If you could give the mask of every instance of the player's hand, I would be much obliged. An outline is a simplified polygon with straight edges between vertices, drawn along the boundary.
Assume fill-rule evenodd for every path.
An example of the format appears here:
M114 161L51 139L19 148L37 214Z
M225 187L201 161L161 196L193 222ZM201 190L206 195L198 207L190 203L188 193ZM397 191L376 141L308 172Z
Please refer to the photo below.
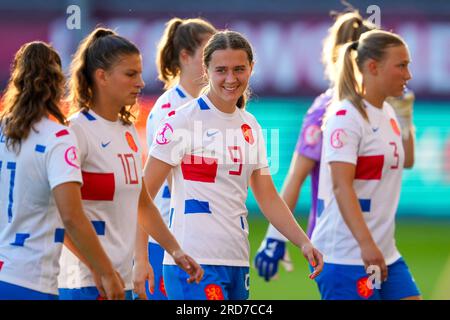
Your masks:
M402 130L402 134L404 141L408 138L411 129L413 125L412 123L413 111L413 107L415 99L415 95L414 95L413 91L407 89L401 97L391 97L387 98L387 102L393 107Z
M145 282L148 281L149 290L152 294L154 291L154 273L152 267L148 261L143 262L135 261L133 268L133 277L134 293L138 295L138 299L143 300L147 300L148 298L146 292L145 286Z
M100 275L94 272L93 273L93 278L100 295L100 298L110 300L125 300L125 284L119 273L116 270L110 273L105 275Z
M268 281L276 275L278 271L278 264L283 258L285 254L286 247L286 243L283 241L271 238L265 238L260 247L254 259L254 265L258 271L258 275Z
M171 255L177 265L190 275L186 282L191 283L195 282L199 284L203 277L204 271L202 267L192 258L181 250L174 251Z
M365 269L367 270L369 266L376 266L380 269L381 277L381 281L386 281L388 276L388 271L383 254L378 247L373 241L369 243L361 246L361 256L363 261L365 265Z
M315 279L322 271L324 264L323 260L323 256L320 251L313 246L309 241L308 243L303 245L301 248L302 253L314 270L309 276L310 279Z
M406 89L406 90L402 96L398 97L390 97L387 99L394 109L395 112L398 117L403 117L410 118L412 117L413 109L413 105L415 100L415 96L412 90Z

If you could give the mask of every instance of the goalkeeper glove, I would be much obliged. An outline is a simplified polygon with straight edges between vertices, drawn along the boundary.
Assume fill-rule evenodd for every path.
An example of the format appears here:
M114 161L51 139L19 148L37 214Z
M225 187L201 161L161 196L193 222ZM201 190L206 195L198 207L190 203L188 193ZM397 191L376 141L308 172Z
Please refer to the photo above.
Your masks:
M286 243L283 241L271 238L265 238L260 247L255 257L254 262L256 268L257 268L259 276L264 278L268 282L273 276L277 274L278 268L278 263L284 258L285 254L286 247Z

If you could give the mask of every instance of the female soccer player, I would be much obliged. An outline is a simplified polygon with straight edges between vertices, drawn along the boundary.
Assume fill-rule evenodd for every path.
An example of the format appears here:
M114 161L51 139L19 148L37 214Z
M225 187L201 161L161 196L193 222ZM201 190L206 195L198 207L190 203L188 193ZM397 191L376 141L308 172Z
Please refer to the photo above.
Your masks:
M322 147L322 121L326 108L330 105L333 94L332 86L334 82L336 62L339 48L344 44L359 39L361 34L376 27L364 20L356 10L338 15L334 24L328 31L328 35L325 39L322 54L322 59L326 75L330 82L330 89L318 96L306 113L293 156L287 178L282 189L281 196L293 213L301 190L301 188L307 176L311 175L311 206L307 234L310 238L315 225L317 212L317 198L320 162ZM254 262L260 276L268 281L277 274L279 261L286 259L285 243L287 239L280 234L271 224L266 235L255 257Z
M216 30L211 24L202 19L185 19L173 18L167 24L164 34L159 43L156 63L159 71L159 79L164 82L166 91L156 102L147 120L147 142L150 147L161 120L169 113L198 96L204 84L202 61L203 47ZM145 250L137 250L137 252L145 253L141 258L137 253L134 268L134 285L136 294L142 299L148 298L152 300L166 300L167 296L165 292L162 271L162 266L164 251L154 239L146 235L142 230L138 230L137 246L142 245L146 247L148 242L148 256ZM155 198L155 202L165 221L168 225L170 204L170 190L169 185L166 180ZM153 276L148 264L149 258L153 272Z
M110 299L119 299L124 297L123 281L116 273L111 262L103 250L93 229L82 209L80 193L81 180L76 142L73 132L65 126L67 120L59 108L60 99L63 93L64 81L60 57L52 47L43 42L32 42L23 45L15 55L11 77L3 99L3 110L0 116L0 299L37 300L53 300L58 298L57 277L59 270L59 259L65 232L70 236L98 276L98 288L103 295Z
M344 45L338 62L335 89L337 102L329 108L325 121L323 154L320 170L317 217L317 224L312 236L312 241L324 254L325 265L322 273L316 280L323 299L420 299L420 294L405 262L396 248L394 236L395 218L400 193L402 170L414 164L414 138L412 130L403 137L394 109L384 100L389 96L400 97L411 75L408 68L410 60L407 44L397 35L386 31L373 30L363 34L358 41Z
M245 110L246 92L253 67L253 52L247 40L237 32L224 31L214 34L204 49L203 60L209 82L204 94L176 111L163 121L152 145L144 172L145 180L151 197L155 195L171 170L173 174L172 195L169 223L171 229L187 251L201 264L205 271L204 279L197 285L185 286L186 273L176 266L170 256L165 254L163 270L166 289L169 299L247 299L249 295L249 251L246 201L249 184L263 212L269 220L299 248L307 259L316 268L310 277L314 278L320 273L322 266L322 256L311 244L305 233L296 222L286 205L277 193L269 173L262 131L256 119Z
M144 85L141 75L142 71L141 55L134 44L108 29L98 28L85 38L79 47L72 62L70 90L73 107L78 111L71 119L71 127L76 134L80 149L80 161L84 184L81 190L84 208L96 231L102 244L125 282L126 298L132 300L132 266L138 219L144 230L158 240L180 266L190 274L189 282L198 281L202 275L202 269L187 255L183 252L163 221L157 209L149 198L142 182L142 172L140 147L136 130L132 122L131 109ZM62 256L62 268L59 280L61 299L99 299L99 293L93 285L95 280L87 266L77 257L64 249Z

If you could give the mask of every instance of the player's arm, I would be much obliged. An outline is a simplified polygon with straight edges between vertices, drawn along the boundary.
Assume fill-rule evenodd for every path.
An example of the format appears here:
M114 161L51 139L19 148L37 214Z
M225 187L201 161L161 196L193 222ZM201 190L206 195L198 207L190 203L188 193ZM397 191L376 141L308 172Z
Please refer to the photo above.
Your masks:
M415 128L413 124L413 108L415 99L415 95L413 91L407 89L401 97L391 97L387 98L387 102L391 104L395 112L401 128L403 145L405 153L404 168L413 168L414 162Z
M268 168L256 169L252 174L250 180L250 185L257 201L263 213L269 221L272 224L289 240L295 245L301 249L303 254L308 261L314 268L314 272L310 276L311 279L315 278L321 271L323 267L323 261L321 253L313 247L307 236L297 222L286 204L277 192Z
M316 164L315 160L308 158L295 152L293 156L286 180L283 186L281 193L281 198L285 201L291 212L294 212L299 196L301 188L304 182L307 177L311 172Z
M80 184L76 182L68 182L56 186L53 191L55 201L67 234L69 247L91 270L93 270L98 277L97 282L98 288L102 296L106 296L109 299L124 299L124 284L119 274L116 273L110 260L103 249L92 225L83 212L81 199Z
M153 269L149 262L148 250L148 235L141 227L139 223L138 223L136 235L136 240L134 256L133 273L133 281L134 291L136 295L137 293L139 299L145 300L149 299L146 294L145 283L148 280L149 291L152 293L154 289L154 276Z
M376 265L380 267L381 275L383 282L387 277L387 269L383 255L373 239L370 231L365 221L355 192L353 186L353 182L355 175L355 165L351 163L341 162L329 162L330 167L334 194L340 211L345 222L361 248L361 254L366 268L371 265Z
M411 168L414 166L415 156L414 157L415 151L415 138L414 127L409 127L410 133L406 139L403 139L403 145L405 154L404 167L405 168Z
M266 236L260 246L254 260L255 267L257 268L259 276L263 277L267 281L268 281L277 274L279 262L286 256L286 247L285 242L288 240L270 223ZM301 187L307 177L313 169L316 162L313 160L295 152L291 161L290 168L281 193L281 196L287 205L291 212L293 212L297 203Z
M168 228L150 197L154 198L172 168L170 165L149 155L144 170L144 175L143 188L140 195L138 210L138 218L139 224L144 231L155 239L173 258L177 264L189 274L188 283L195 282L199 283L203 276L203 269L188 255L183 252L177 241Z

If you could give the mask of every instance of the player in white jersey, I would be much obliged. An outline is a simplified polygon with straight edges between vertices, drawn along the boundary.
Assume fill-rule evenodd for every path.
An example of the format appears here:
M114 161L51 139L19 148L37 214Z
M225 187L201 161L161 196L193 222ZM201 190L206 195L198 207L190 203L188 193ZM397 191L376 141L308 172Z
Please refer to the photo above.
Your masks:
M45 42L32 42L21 46L14 59L12 74L2 102L4 109L0 115L0 299L29 300L50 300L57 299L57 277L59 270L59 259L65 232L69 234L99 276L98 289L110 299L124 298L123 283L102 248L90 224L82 210L80 194L80 186L82 181L77 154L76 139L72 131L65 126L66 120L59 108L59 101L63 92L64 78L61 68L61 61L56 51ZM50 120L52 116L56 121Z
M414 164L414 136L411 128L402 136L399 121L393 109L385 100L389 96L400 97L411 75L408 68L410 58L406 43L398 36L389 32L373 30L363 34L359 40L343 46L338 63L335 89L336 101L330 108L325 121L322 160L320 169L317 224L312 236L312 241L324 254L325 265L322 274L316 279L323 299L420 299L419 292L405 262L396 248L394 234L396 212L400 194L402 170Z
M376 27L362 18L358 11L347 4L349 11L338 14L331 12L337 18L329 30L323 46L322 57L326 77L330 80L330 88L316 98L304 117L302 126L281 195L286 202L292 212L294 212L303 183L309 174L311 178L311 207L308 224L307 235L311 236L316 224L317 212L317 201L322 143L322 133L321 128L324 115L331 102L333 95L332 85L334 81L336 63L338 51L343 44L359 39L361 34ZM268 281L278 273L278 264L280 260L288 272L293 269L285 244L286 239L270 224L265 238L262 242L254 260L259 275Z
M156 63L159 74L158 78L165 83L164 87L167 91L157 99L148 117L146 131L149 148L162 119L169 113L198 96L204 84L202 61L202 54L205 44L216 31L212 25L203 19L186 19L172 18L167 24L163 35L159 43ZM152 237L148 237L143 231L139 229L137 240L137 250L134 268L134 282L135 292L140 299L167 300L162 273L162 266L164 250ZM166 224L169 222L170 196L170 187L166 180L154 200ZM148 266L149 259L153 270L153 275Z
M142 183L141 153L136 130L131 121L132 114L130 110L144 85L141 75L142 71L141 55L134 44L108 29L97 28L80 44L71 67L71 96L74 109L79 110L72 118L71 125L79 141L80 163L84 184L81 190L84 208L96 231L101 242L116 268L124 280L127 300L132 298L132 267L138 219L143 228L161 242L179 264L190 273L190 281L199 281L202 275L202 269L188 256L181 250L177 242L164 223L157 209L149 198ZM65 299L94 299L103 298L94 286L95 276L81 258L64 249L61 258L61 273L59 278L60 298ZM68 240L67 245L72 246Z
M166 252L164 260L164 279L169 299L247 299L249 295L249 250L246 200L249 184L265 216L289 239L300 248L307 259L316 269L309 277L313 278L320 273L322 266L322 255L314 248L275 189L268 168L265 146L261 128L255 118L244 110L248 83L253 67L253 52L247 40L237 32L223 31L212 36L204 50L203 59L209 84L204 94L188 104L178 109L163 121L153 142L144 171L145 179L150 195L154 196L171 170L173 174L172 194L169 225L178 240L189 254L199 262L205 270L205 276L199 285L185 286L186 273L174 264L173 260Z

